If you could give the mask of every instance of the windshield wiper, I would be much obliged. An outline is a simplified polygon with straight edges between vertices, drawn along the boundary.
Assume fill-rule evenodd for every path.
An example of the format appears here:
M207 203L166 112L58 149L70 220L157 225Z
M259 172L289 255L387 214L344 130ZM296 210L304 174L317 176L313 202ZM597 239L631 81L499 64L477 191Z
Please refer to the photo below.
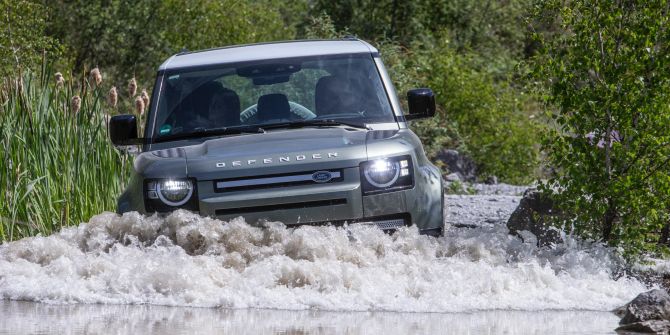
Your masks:
M320 127L345 126L354 128L363 129L369 130L370 129L366 124L353 122L334 120L336 119L313 119L311 120L302 120L298 121L288 122L269 124L263 125L264 129L291 128L296 128L309 127L313 126Z
M258 126L238 126L234 127L225 127L204 129L202 128L198 128L194 131L186 133L179 133L160 136L154 140L154 143L196 138L206 137L230 135L248 133L252 134L255 133L265 133L265 129Z

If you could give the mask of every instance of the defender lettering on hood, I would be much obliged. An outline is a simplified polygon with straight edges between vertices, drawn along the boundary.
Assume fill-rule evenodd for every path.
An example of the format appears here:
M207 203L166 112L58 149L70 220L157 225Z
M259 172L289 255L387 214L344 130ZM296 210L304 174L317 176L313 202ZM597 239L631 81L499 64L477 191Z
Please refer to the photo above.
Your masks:
M332 158L338 158L338 152L329 152L327 153L314 153L310 155L306 155L302 154L293 156L284 156L272 157L260 159L252 159L244 161L238 160L227 162L216 162L215 165L217 168L234 167L240 167L244 165L268 164L272 164L277 162L282 163L289 163L293 161L318 160Z

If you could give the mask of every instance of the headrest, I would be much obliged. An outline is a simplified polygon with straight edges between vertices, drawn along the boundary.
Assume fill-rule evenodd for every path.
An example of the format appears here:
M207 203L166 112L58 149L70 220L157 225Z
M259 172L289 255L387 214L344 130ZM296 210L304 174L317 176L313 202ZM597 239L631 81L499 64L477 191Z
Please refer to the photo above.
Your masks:
M275 93L277 94L269 94L261 96L258 101L257 108L257 112L258 120L262 122L267 120L288 119L290 118L290 106L287 97L283 94Z

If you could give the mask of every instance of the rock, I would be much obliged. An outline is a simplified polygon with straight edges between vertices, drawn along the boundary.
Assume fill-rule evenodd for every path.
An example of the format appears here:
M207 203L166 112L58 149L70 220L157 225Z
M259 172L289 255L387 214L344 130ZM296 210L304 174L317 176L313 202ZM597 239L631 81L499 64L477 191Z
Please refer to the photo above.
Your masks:
M559 231L551 226L551 220L560 216L560 213L554 210L553 201L535 189L528 189L524 194L517 208L508 219L507 224L510 233L519 236L525 240L524 235L520 232L527 231L535 235L539 246L561 243L562 241Z
M497 177L492 175L493 176L489 176L485 179L484 183L488 185L494 185L498 184L498 180Z
M621 326L615 329L617 332L625 334L632 333L641 333L664 334L668 334L670 329L670 321L664 320L648 320L650 321L637 322Z
M612 312L617 316L620 318L622 318L626 315L627 309L626 311L627 305L625 305L620 307L619 307L613 310Z
M625 325L653 320L670 320L670 295L663 290L655 289L650 291L639 294L638 296L625 306L626 312L620 322L621 325Z
M462 181L461 176L457 173L452 173L445 176L445 180L451 182L460 182Z
M456 173L460 176L460 181L475 182L477 177L476 164L470 157L463 155L457 151L452 149L444 149L437 153L436 159L443 163L443 164L451 174Z

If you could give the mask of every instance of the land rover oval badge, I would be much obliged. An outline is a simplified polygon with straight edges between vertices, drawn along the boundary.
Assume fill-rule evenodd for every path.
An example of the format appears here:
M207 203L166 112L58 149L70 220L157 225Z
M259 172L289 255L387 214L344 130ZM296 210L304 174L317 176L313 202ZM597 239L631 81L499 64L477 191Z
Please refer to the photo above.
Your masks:
M332 178L332 174L330 172L326 171L317 171L312 174L312 180L315 182L320 183L324 183L328 182L333 179Z

